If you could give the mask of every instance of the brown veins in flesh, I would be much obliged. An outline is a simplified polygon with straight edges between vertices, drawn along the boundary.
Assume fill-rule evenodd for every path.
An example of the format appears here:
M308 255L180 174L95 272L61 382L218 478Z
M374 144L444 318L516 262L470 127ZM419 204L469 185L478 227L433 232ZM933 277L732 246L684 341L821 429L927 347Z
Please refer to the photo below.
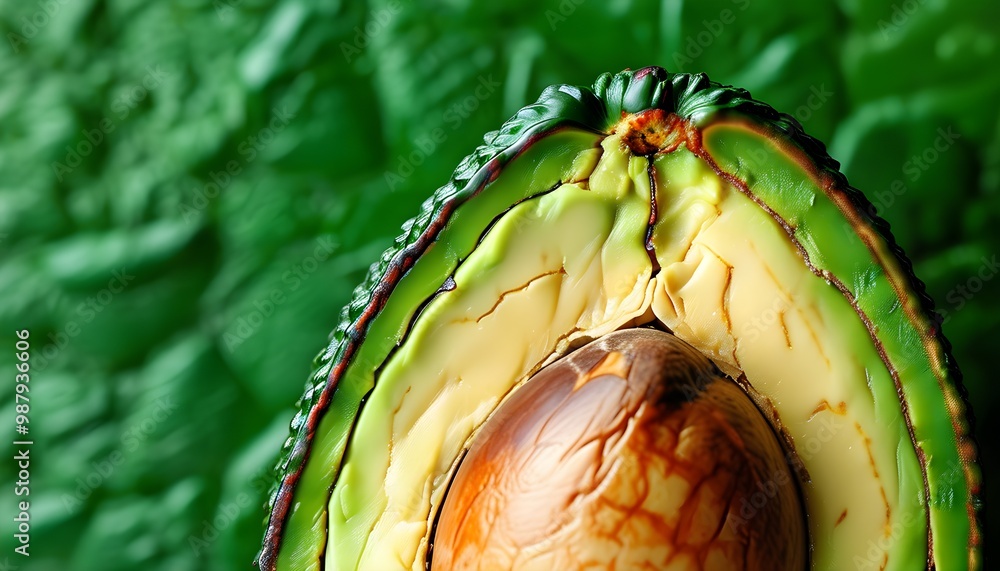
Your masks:
M791 348L792 344L788 329L787 324L785 320L785 316L786 312L783 310L778 313L778 322L784 336L787 348Z
M818 354L822 357L827 367L827 369L832 370L832 364L825 352L822 344L816 332L804 314L799 310L800 315L807 330L817 349Z
M859 423L855 421L855 428L862 437L872 470L874 476L877 482L881 482L879 472L876 466L871 447L871 440L864 431ZM885 537L890 537L892 533L890 522L891 520L891 508L886 495L884 487L879 483L880 492L885 509L885 524L884 529Z
M846 415L847 409L847 404L843 401L839 402L836 406L832 405L828 400L823 399L815 408L809 418L811 421L815 416L824 411L828 411L841 416Z
M491 308L474 320L478 323L496 311L501 304L509 295L523 291L529 287L535 282L547 277L554 275L566 275L566 271L564 267L560 267L559 269L543 273L532 278L524 284L515 288L503 292L498 296L497 300Z

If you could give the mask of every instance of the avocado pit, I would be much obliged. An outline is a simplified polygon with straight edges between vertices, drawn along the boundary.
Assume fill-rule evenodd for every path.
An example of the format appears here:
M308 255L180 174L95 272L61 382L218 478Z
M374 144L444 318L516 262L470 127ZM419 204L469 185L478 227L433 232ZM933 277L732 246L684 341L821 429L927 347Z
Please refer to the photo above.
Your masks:
M673 335L652 329L629 329L605 336L540 371L504 403L485 424L459 468L444 503L433 540L431 569L730 569L751 570L804 569L807 561L807 535L801 500L792 472L774 432L740 387L721 374L707 358Z

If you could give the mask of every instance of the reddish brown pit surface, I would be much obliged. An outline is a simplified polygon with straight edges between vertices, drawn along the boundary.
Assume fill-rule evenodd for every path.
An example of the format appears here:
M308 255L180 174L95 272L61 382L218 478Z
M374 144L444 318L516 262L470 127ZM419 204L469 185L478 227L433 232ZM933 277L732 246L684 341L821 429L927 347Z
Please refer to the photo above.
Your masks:
M697 351L668 333L633 328L601 338L539 372L488 420L460 467L443 506L433 542L431 570L627 570L805 570L808 537L796 483L771 428L739 387L724 377Z

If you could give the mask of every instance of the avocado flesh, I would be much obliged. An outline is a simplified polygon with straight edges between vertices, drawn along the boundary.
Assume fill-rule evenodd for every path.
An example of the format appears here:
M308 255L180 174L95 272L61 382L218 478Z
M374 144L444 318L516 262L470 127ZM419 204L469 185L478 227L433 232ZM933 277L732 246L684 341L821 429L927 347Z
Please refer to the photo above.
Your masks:
M326 555L327 569L419 569L424 565L431 528L456 462L478 428L513 388L578 342L656 318L735 378L742 374L772 404L812 480L804 485L813 550L813 569L841 569L848 555L887 569L912 569L926 559L926 516L921 505L922 480L891 380L859 316L839 291L809 270L777 221L683 146L654 160L658 211L651 241L661 270L655 277L644 243L651 205L647 158L632 156L615 135L604 139L602 155L586 185L568 184L514 207L498 221L454 275L455 289L440 294L424 308L405 342L379 373L379 380L362 413L330 503L330 534ZM871 550L868 540L881 538L892 548Z
M545 331L525 326L538 313L554 315L552 307L535 306L507 331L523 350L510 352L526 360L537 343L551 343L543 363L524 363L522 377L490 382L515 388L543 364L595 336L659 319L735 378L742 372L792 441L812 479L805 482L814 568L978 569L978 471L954 368L942 339L927 318L929 310L886 229L862 213L866 203L839 176L822 149L782 118L731 88L721 88L702 77L647 69L599 78L593 93L564 86L546 91L538 105L522 110L503 131L504 143L488 135L486 152L504 155L499 167L479 150L455 172L476 174L460 192L444 186L398 244L410 244L417 232L436 238L403 274L385 273L386 263L375 268L320 361L280 467L285 476L274 505L289 512L273 511L261 561L264 569L318 569L322 557L330 569L422 567L432 520L449 476L418 475L415 483L390 484L364 456L413 432L393 426L370 438L361 427L368 415L396 415L380 395L391 386L385 361L416 350L410 343L434 305L472 285L497 306L484 322L501 318L521 292L555 286L541 263L523 282L497 287L468 270L464 289L457 277L513 215L566 187L559 201L580 191L624 198L650 192L644 157L632 157L609 136L621 116L653 107L677 110L696 137L656 157L657 204L651 241L657 268L650 267L644 298L636 309L613 304L576 310L591 326ZM591 208L569 232L589 236L584 253L630 236L629 247L606 249L610 260L643 254L650 208L625 221L617 207ZM847 471L848 464L861 462L856 445L841 463L838 454L849 445L835 438L813 440L824 422L845 422L836 438L853 437L868 449L868 472ZM413 445L442 455L468 446L477 428L449 425L442 444L412 438ZM816 473L837 469L839 487L850 486L874 501L861 513L827 484L836 478ZM474 364L510 341L494 335L476 347L477 355L449 350L447 357ZM608 272L603 297L609 300L636 290L622 287L638 279L626 271L624 278ZM389 490L390 497L339 493L350 470L356 483ZM764 280L744 243L748 237L776 279ZM456 389L432 370L420 381L445 394ZM428 218L454 206L442 231L428 229ZM845 372L845 379L828 372L829 392L799 385L823 383L817 371ZM526 231L541 220L536 211L507 233ZM550 229L529 246L535 250L558 235ZM383 308L373 300L386 285L391 293ZM820 410L796 405L829 396ZM590 224L603 229L613 218L612 231L590 236ZM478 404L486 408L506 395L497 393ZM522 256L504 245L498 258ZM861 533L860 519L880 522ZM559 287L567 280L583 278L564 270ZM375 307L371 322L357 317ZM805 350L822 342L825 354ZM392 492L397 484L419 493ZM394 555L376 560L382 548ZM329 404L315 400L321 389ZM466 421L484 413L464 412ZM460 447L452 442L471 432Z

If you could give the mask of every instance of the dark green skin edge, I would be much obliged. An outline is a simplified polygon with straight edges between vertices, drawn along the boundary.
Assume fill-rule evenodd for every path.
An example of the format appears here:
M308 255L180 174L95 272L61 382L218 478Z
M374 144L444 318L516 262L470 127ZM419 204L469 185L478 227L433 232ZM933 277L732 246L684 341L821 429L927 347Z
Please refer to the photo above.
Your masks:
M570 126L608 135L622 116L650 109L662 109L692 123L701 123L706 117L731 111L769 127L803 150L813 161L817 170L831 176L836 187L844 190L858 216L883 238L904 269L908 288L919 297L922 312L935 323L941 323L921 281L913 275L912 266L892 236L887 222L875 215L874 205L858 190L850 186L839 170L839 164L828 155L824 144L806 134L796 119L752 98L746 90L711 82L705 74L671 73L657 66L600 76L592 88L561 85L547 87L535 103L520 110L497 131L486 134L484 144L460 162L450 181L425 201L417 217L403 225L403 233L371 268L364 282L356 288L327 347L314 359L313 370L275 468L277 480L269 499L265 535L256 562L263 571L275 570L285 524L293 503L297 483L307 461L317 428L327 410L339 381L365 338L370 322L379 314L397 283L436 238L457 208L480 192L512 160L539 139L563 127ZM937 327L933 335L946 357L949 376L966 407L967 419L957 419L970 436L974 422L958 367L952 355L950 344ZM982 529L982 503L977 485L973 488L974 519L972 529Z

